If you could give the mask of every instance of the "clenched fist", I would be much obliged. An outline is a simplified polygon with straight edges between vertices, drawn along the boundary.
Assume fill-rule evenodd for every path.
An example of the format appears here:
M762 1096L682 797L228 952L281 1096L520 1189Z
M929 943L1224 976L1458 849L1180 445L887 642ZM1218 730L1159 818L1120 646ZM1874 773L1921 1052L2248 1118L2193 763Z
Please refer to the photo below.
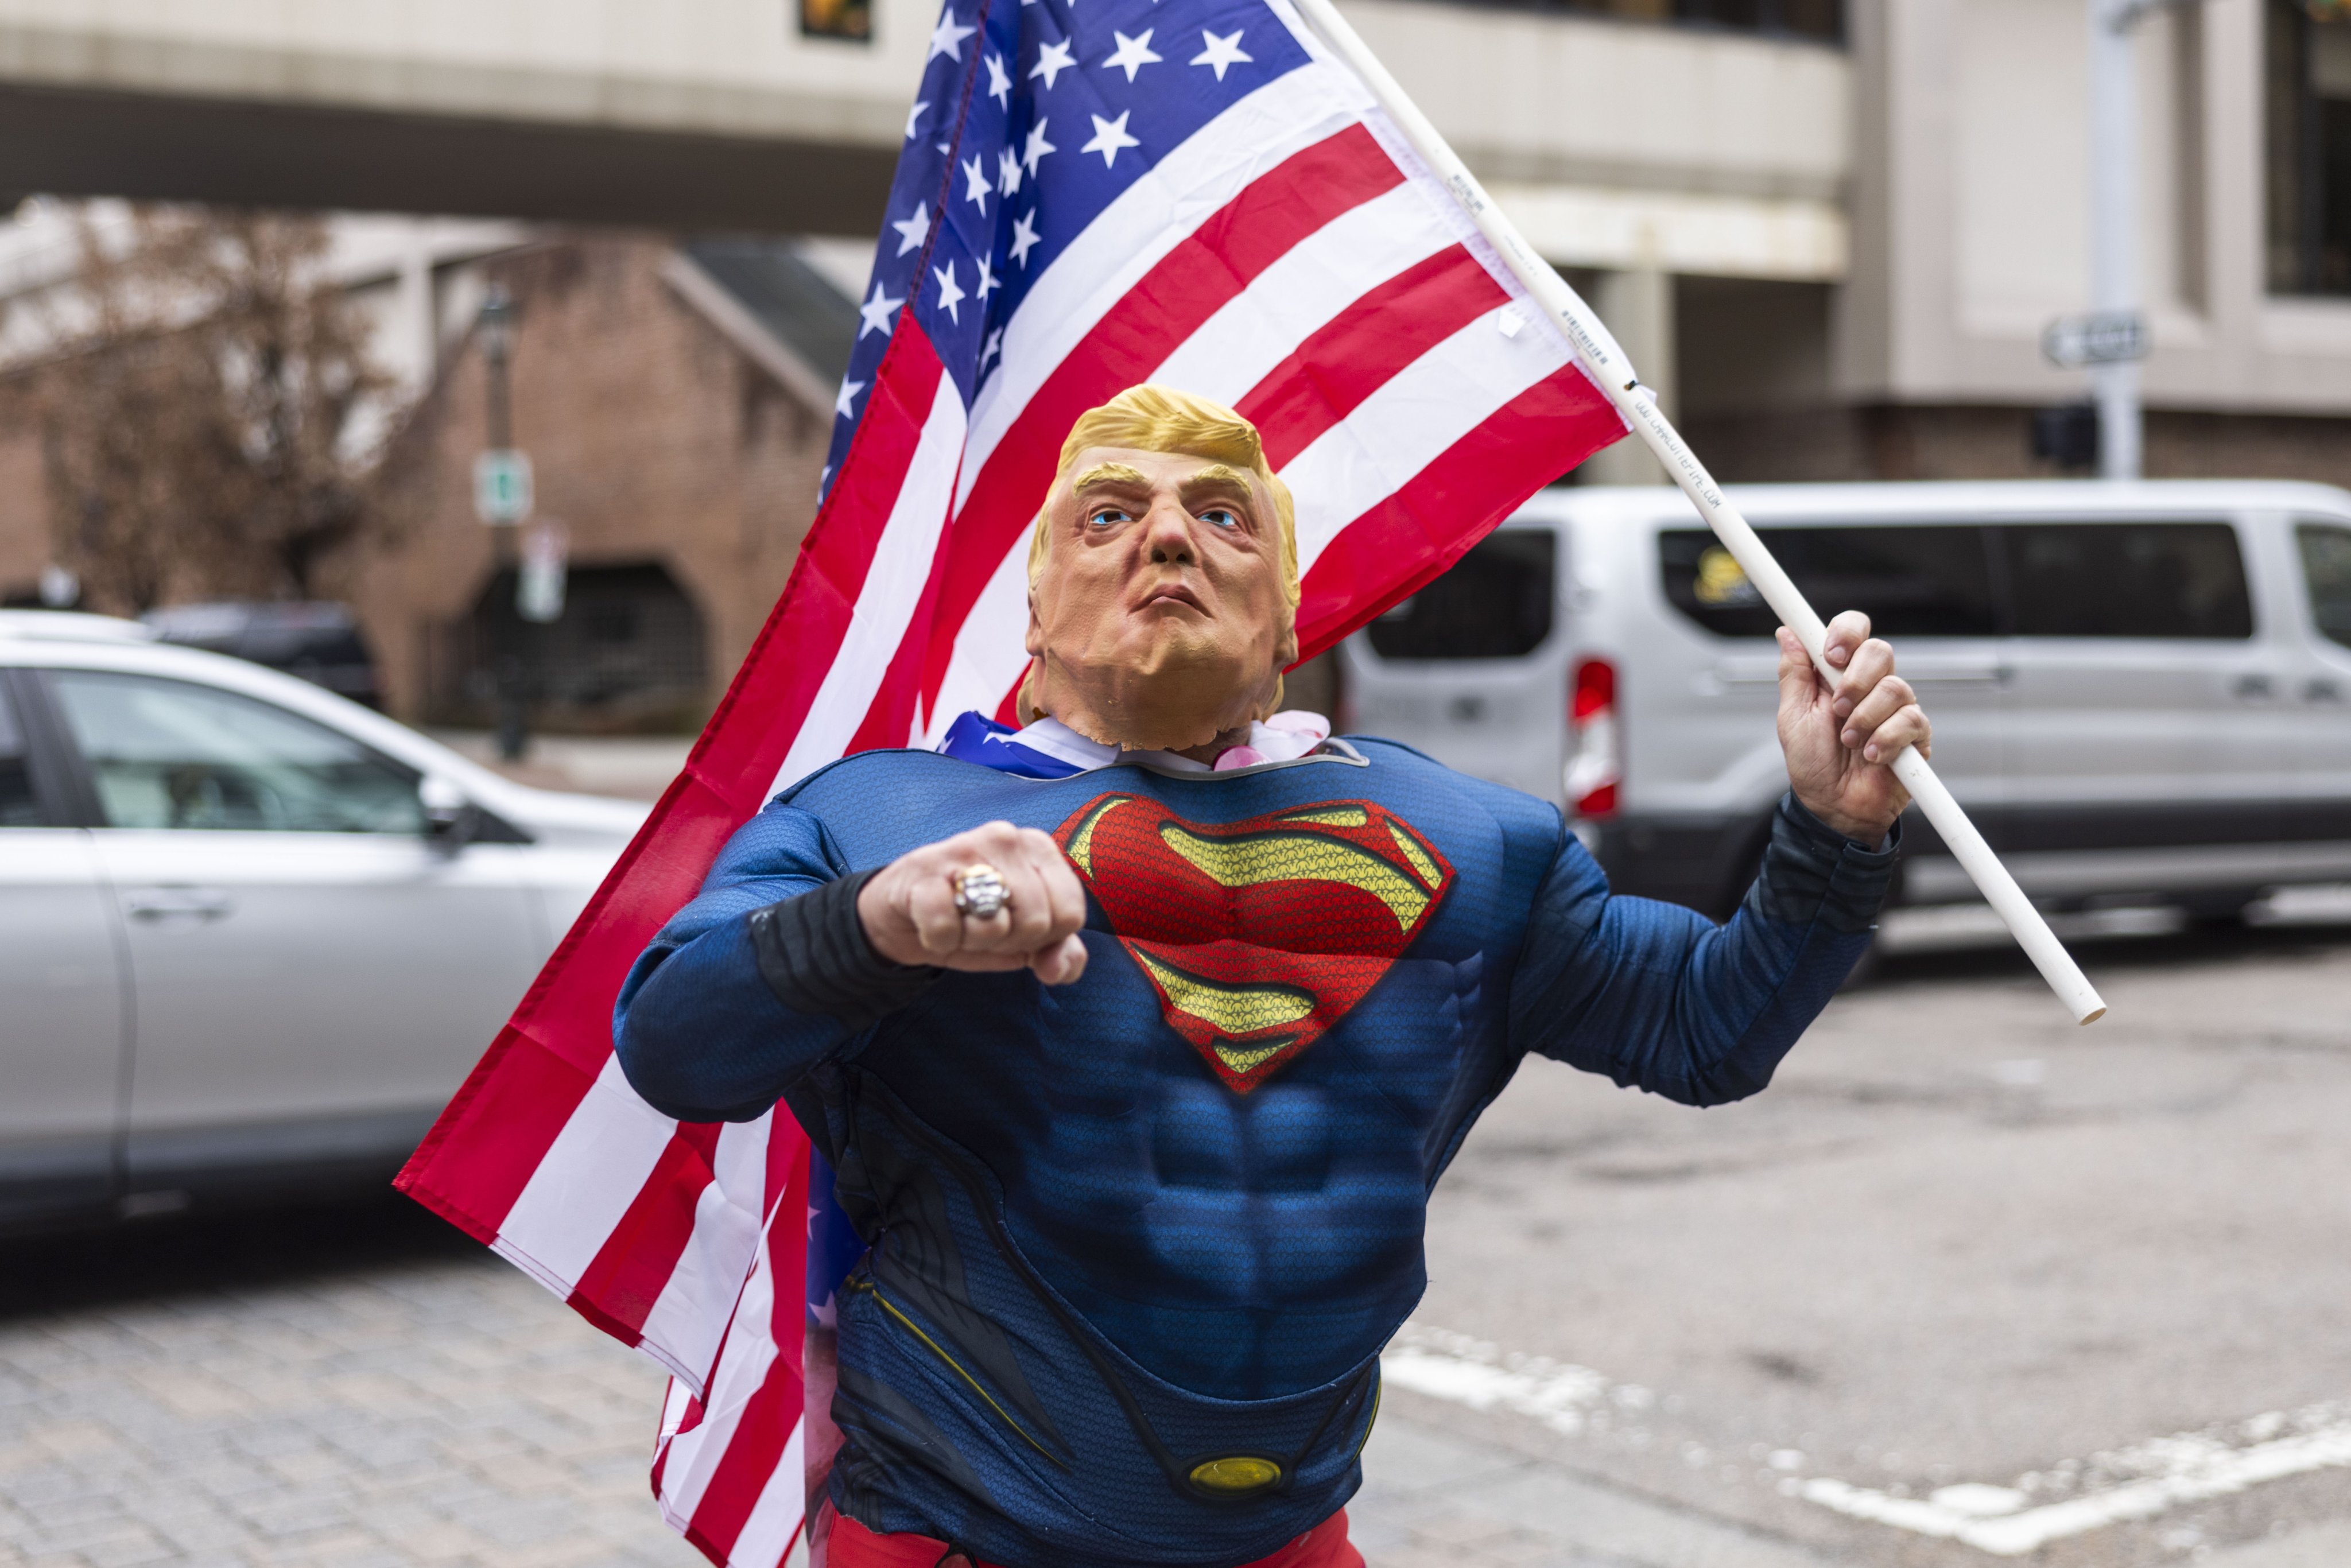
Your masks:
M1870 637L1870 620L1859 612L1845 612L1828 623L1824 654L1827 663L1843 673L1833 685L1819 674L1792 631L1780 627L1778 730L1795 797L1817 818L1847 838L1873 847L1882 841L1910 799L1892 772L1890 762L1906 746L1916 746L1923 757L1930 752L1931 728L1908 684L1894 674L1895 653L1886 642Z
M870 880L857 896L857 913L869 940L878 954L897 963L979 972L1029 968L1047 985L1064 985L1078 979L1086 967L1087 952L1077 932L1084 925L1086 904L1082 884L1057 845L1043 832L997 821L906 852ZM995 869L1010 896L1003 908L985 917L962 914L956 905L956 874L981 864Z

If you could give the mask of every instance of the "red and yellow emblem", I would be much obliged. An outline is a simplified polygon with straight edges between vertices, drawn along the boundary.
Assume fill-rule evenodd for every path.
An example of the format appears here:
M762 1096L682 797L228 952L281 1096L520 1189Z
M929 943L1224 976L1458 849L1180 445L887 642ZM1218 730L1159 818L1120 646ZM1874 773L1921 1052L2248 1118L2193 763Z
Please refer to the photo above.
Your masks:
M1167 1021L1237 1092L1247 1093L1327 1031L1371 989L1427 923L1451 885L1454 869L1418 831L1375 802L1332 800L1220 825L1193 823L1147 798L1108 792L1090 801L1062 823L1054 836L1103 909L1113 930L1157 992Z

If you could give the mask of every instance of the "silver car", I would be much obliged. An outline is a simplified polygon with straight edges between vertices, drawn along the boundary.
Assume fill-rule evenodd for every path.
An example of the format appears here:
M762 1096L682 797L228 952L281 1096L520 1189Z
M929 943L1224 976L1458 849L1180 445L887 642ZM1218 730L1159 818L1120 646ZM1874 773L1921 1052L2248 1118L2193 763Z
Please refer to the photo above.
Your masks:
M1732 493L1820 612L1870 612L1935 721L1935 765L2030 894L2057 908L2167 901L2219 919L2281 884L2351 880L2351 493L2320 486L2263 482L2037 483L1740 486ZM1591 487L1546 490L1429 588L1343 644L1355 726L1416 745L1455 766L1561 801L1619 887L1727 915L1751 876L1785 773L1774 736L1776 618L1675 490ZM1952 903L1974 896L1964 874L1913 815L1896 902Z
M93 616L0 611L0 1226L182 1207L193 1201L381 1181L395 1169L495 1033L645 815L643 805L523 788L378 715L296 678L225 656L161 644L141 625Z

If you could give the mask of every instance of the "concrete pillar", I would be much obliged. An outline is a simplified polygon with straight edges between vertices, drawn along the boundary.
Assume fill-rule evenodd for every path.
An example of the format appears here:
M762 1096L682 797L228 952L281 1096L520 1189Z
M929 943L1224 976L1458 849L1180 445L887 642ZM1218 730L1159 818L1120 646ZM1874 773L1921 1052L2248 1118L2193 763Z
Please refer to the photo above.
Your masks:
M1601 273L1592 301L1605 325L1628 354L1644 384L1656 391L1661 407L1669 418L1676 416L1676 345L1673 275L1656 267ZM1583 482L1597 484L1646 485L1667 483L1664 470L1637 436L1630 436L1591 459L1578 472Z
M401 255L397 281L398 314L403 343L401 354L410 395L419 395L431 385L436 372L439 350L439 327L435 307L433 259L425 222L415 221Z

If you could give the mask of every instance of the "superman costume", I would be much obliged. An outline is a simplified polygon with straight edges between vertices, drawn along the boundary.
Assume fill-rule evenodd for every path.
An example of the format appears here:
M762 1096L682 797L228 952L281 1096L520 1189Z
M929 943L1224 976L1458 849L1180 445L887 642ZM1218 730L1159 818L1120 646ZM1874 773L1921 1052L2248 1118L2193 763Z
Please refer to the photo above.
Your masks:
M834 1166L841 1201L869 1246L841 1301L834 1508L872 1531L930 1537L1015 1568L1238 1564L1272 1554L1334 1514L1353 1493L1378 1398L1378 1353L1422 1294L1425 1201L1473 1122L1531 1051L1696 1106L1757 1092L1865 948L1894 853L1853 844L1784 800L1757 882L1726 926L1674 905L1616 896L1553 805L1453 772L1402 745L1360 738L1222 772L1161 754L1115 754L966 719L944 754L883 750L844 758L790 789L735 834L697 897L654 938L623 986L614 1024L621 1065L644 1099L683 1120L751 1119L782 1100ZM854 911L864 881L904 852L999 818L1051 833L1087 886L1089 967L1076 984L899 967L872 952Z

